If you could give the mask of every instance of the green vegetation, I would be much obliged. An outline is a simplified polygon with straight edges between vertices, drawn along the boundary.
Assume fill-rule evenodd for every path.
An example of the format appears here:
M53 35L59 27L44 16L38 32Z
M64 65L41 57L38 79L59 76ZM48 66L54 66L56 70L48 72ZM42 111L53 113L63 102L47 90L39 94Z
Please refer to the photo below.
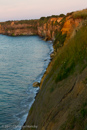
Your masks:
M71 74L74 72L76 66L78 66L79 70L79 73L82 69L83 67L84 69L82 70L84 70L86 66L87 64L87 57L86 59L87 55L87 36L86 38L87 30L87 25L85 28L85 26L79 30L74 38L71 39L68 44L62 51L60 55L59 55L57 60L60 61L59 59L62 58L63 60L62 62L61 60L59 67L60 65L60 70L59 70L55 81L57 82L62 80L66 78ZM85 64L85 67L84 66Z
M81 11L74 12L72 15L74 19L78 18L87 19L87 9L85 9Z
M64 14L60 14L59 17L64 17L65 15Z
M39 25L41 26L46 23L48 22L49 18L45 17L41 17L39 21Z
M64 17L63 18L60 22L59 25L60 23L60 29L61 27L60 31L61 30L65 22L66 18L66 16Z
M58 30L55 30L55 37L54 46L56 49L57 51L57 48L61 47L61 45L62 47L66 38L66 34L62 34L62 32L58 32Z
M41 17L40 20L45 20L47 18L45 17Z
M4 22L0 22L1 25L7 25L5 24L10 25L12 21L8 21Z
M60 49L59 50L57 56L56 54L56 59L53 65L51 72L49 74L48 78L50 78L50 77L54 72L55 70L55 72L53 80L55 80L56 83L66 78L75 72L79 71L77 72L81 73L84 70L87 65L87 35L86 37L87 31L87 25L84 25L76 34L73 38L69 40L66 46L64 46ZM54 42L54 45L55 49L57 48L58 44L62 45L65 39L65 35L62 35L61 32L59 33L57 33L56 38Z
M69 61L65 61L61 67L61 68L58 75L57 76L55 80L57 82L62 80L66 78L71 74L74 72L75 64L73 60L73 62ZM69 62L70 62L70 63L69 64Z
M54 15L45 17L41 17L39 21L40 26L48 22L50 18L56 18L61 17L65 17L65 15L63 14L59 14L61 15ZM59 25L59 24L56 20L55 25ZM52 21L52 25L53 27L53 23Z
M12 36L15 36L14 32L13 34L12 32Z
M47 18L53 18L64 17L66 15L63 14L59 14L61 15L55 15L47 16Z
M23 32L22 34L21 32L20 36L24 36Z
M22 20L18 21L15 21L15 24L28 24L37 25L38 20Z
M70 12L69 14L68 12L66 16L69 16L73 14L73 12Z
M83 108L82 108L80 112L83 119L84 118L87 116L87 109Z
M53 16L48 16L48 18L55 18L60 16L58 15L51 15Z
M57 21L57 19L54 24L55 26L60 25Z

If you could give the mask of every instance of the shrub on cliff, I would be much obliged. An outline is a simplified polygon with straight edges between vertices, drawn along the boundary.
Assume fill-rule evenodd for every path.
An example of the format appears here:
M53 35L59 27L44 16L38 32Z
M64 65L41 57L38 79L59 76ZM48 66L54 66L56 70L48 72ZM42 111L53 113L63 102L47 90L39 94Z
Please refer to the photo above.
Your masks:
M60 25L57 21L57 19L54 24L55 26Z
M41 17L40 20L45 20L47 18L45 17Z
M72 15L74 19L78 18L87 19L87 9L85 9L83 10L72 13L74 14Z
M57 15L51 15L53 16L48 16L52 18L54 17L54 18L57 17L59 16Z
M55 34L55 38L54 45L56 49L59 47L63 46L64 42L66 38L66 34L62 34L61 30L59 33L56 29Z
M64 14L60 14L59 17L64 17L66 15Z
M38 20L32 20L34 19L30 20L23 20L17 21L15 22L16 26L18 24L29 24L33 25L37 24Z

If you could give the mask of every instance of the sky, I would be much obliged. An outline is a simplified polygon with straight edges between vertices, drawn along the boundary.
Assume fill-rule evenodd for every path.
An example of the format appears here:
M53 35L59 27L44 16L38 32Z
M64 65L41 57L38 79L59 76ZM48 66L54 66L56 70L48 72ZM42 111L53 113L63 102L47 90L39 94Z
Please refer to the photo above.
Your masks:
M58 15L63 13L66 14L66 13L78 10L85 9L87 8L87 0L0 0L0 21L16 20L31 19L37 19L43 16L45 16Z

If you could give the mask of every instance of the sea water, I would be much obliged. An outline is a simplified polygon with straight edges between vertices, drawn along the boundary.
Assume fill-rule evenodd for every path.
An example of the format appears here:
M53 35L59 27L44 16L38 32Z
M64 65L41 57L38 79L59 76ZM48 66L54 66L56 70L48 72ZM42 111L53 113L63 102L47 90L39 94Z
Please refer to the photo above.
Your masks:
M44 41L37 36L23 36L13 37L2 35L0 35L0 130L20 130L22 126L26 120L29 110L31 106L35 99L35 96L38 90L38 88L33 88L32 84L34 83L32 82L39 81L40 83L41 78L43 75L50 61L50 55L53 50L52 43Z

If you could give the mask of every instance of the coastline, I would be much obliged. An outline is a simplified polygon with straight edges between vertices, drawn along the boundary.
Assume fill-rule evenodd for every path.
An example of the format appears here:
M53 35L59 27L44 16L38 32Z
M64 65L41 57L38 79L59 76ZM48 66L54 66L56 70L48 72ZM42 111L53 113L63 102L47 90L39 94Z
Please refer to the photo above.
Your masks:
M52 63L53 58L51 58L51 54L55 53L54 52L53 41L52 40L46 41L44 42L48 42L51 41L50 45L51 44L52 44L52 48L50 49L52 49L49 55L50 55L50 60L46 69L45 70L44 74L41 76L41 78L40 82L37 83L40 83L40 86L38 87L34 87L37 88L38 88L38 89L35 96L31 106L28 112L28 114L26 120L20 130L24 130L23 129L25 126L29 113L30 110L32 106L35 101L37 96L39 93L45 78L47 75L50 69L51 69ZM39 37L41 38L40 35ZM42 38L41 40L43 40ZM35 81L37 82L37 80ZM35 127L36 127L36 126L35 125Z
M33 91L35 92L33 104L31 106L30 111L28 108L27 111L28 114L25 123L23 121L20 127L21 130L33 130L31 129L40 130L74 130L80 129L82 130L87 128L87 94L87 40L87 36L86 38L87 30L87 9L83 10L74 12L67 13L66 15L55 17L43 17L41 18L37 21L33 20L32 22L28 21L28 24L24 25L25 19L24 22L23 20L21 25L20 26L20 21L8 22L6 24L2 24L1 29L2 32L7 35L14 36L25 35L29 34L31 35L35 34L42 38L41 40L47 41L52 40L53 40L53 46L54 50L55 51L50 54L46 53L45 49L44 49L42 54L46 54L51 56L50 57L49 64L43 68L45 70L44 73L41 73L42 75L41 79L37 82L37 78L35 78L37 83L40 82L39 84L38 91ZM38 72L42 72L37 61L35 65L36 68L36 65L37 65L39 69ZM43 64L47 63L48 58L43 60ZM38 49L38 52L40 56L40 49ZM36 69L35 67L34 73L35 73ZM35 46L35 44L33 48L34 50ZM16 128L15 130L20 130ZM28 66L29 68L29 63ZM33 89L32 85L31 86Z
M43 59L43 62L44 62L44 68L43 68L43 73L40 74L36 79L36 80L41 81L41 79L43 75L46 70L47 66L46 66L48 61L48 65L51 60L50 60L50 54L51 54L51 52L53 52L53 47L52 47L52 43L50 43L48 44L49 52L47 53L47 57L44 57L45 59ZM23 122L23 120L26 120L24 119L25 118L27 119L27 117L26 116L28 115L28 113L27 114L23 116L23 118L21 118L21 120L20 120L19 124L18 124L17 126L14 126L14 128L13 129L15 129L15 130L18 129L18 130L22 128L24 122ZM39 88L35 88L36 91L35 91L35 95L37 95L39 90L38 90ZM32 106L33 103L34 103L36 96L35 96L35 98L33 99L32 103L30 104L29 109L30 109L30 106ZM41 39L42 42L42 39L38 35L39 39ZM46 41L45 42L47 44ZM6 36L6 35L5 35ZM8 35L7 36L8 36ZM51 44L51 45L50 45ZM46 59L46 60L45 60ZM46 63L46 64L45 63ZM33 82L32 83L33 83ZM22 121L22 122L21 121ZM22 124L22 125L21 125ZM18 125L19 125L19 126ZM18 127L17 126L18 126ZM16 127L16 128L15 128ZM20 127L20 128L19 127Z
M14 128L14 130L16 130L16 129L17 128L17 129L18 130L22 130L22 128L25 124L29 113L30 109L35 101L36 98L40 90L39 86L38 88L34 88L36 89L35 94L35 96L32 102L29 106L30 106L29 109L28 113L25 113L27 114L23 116L24 119L20 119L22 120L22 122L21 121L19 122L18 127L17 125L16 128ZM48 65L45 69L44 67L44 71L43 74L42 74L34 81L40 81L38 82L42 83L43 78L46 72L48 67L51 62L51 57L43 61L45 62L49 61ZM51 54L52 52L53 54L53 45L52 40L50 44L52 45L50 48L49 57ZM36 35L42 40L43 42L43 40L40 36ZM23 120L25 120L25 122L23 123ZM48 42L50 41L46 41L44 42ZM22 126L21 123L22 123L23 124ZM7 36L9 36L8 34ZM27 36L26 34L25 36ZM30 36L32 36L31 34ZM3 34L2 33L2 35L3 35ZM44 64L45 64L45 63L44 62ZM33 82L32 83L33 85ZM32 85L32 87L33 87L33 86ZM25 119L26 118L26 121Z

